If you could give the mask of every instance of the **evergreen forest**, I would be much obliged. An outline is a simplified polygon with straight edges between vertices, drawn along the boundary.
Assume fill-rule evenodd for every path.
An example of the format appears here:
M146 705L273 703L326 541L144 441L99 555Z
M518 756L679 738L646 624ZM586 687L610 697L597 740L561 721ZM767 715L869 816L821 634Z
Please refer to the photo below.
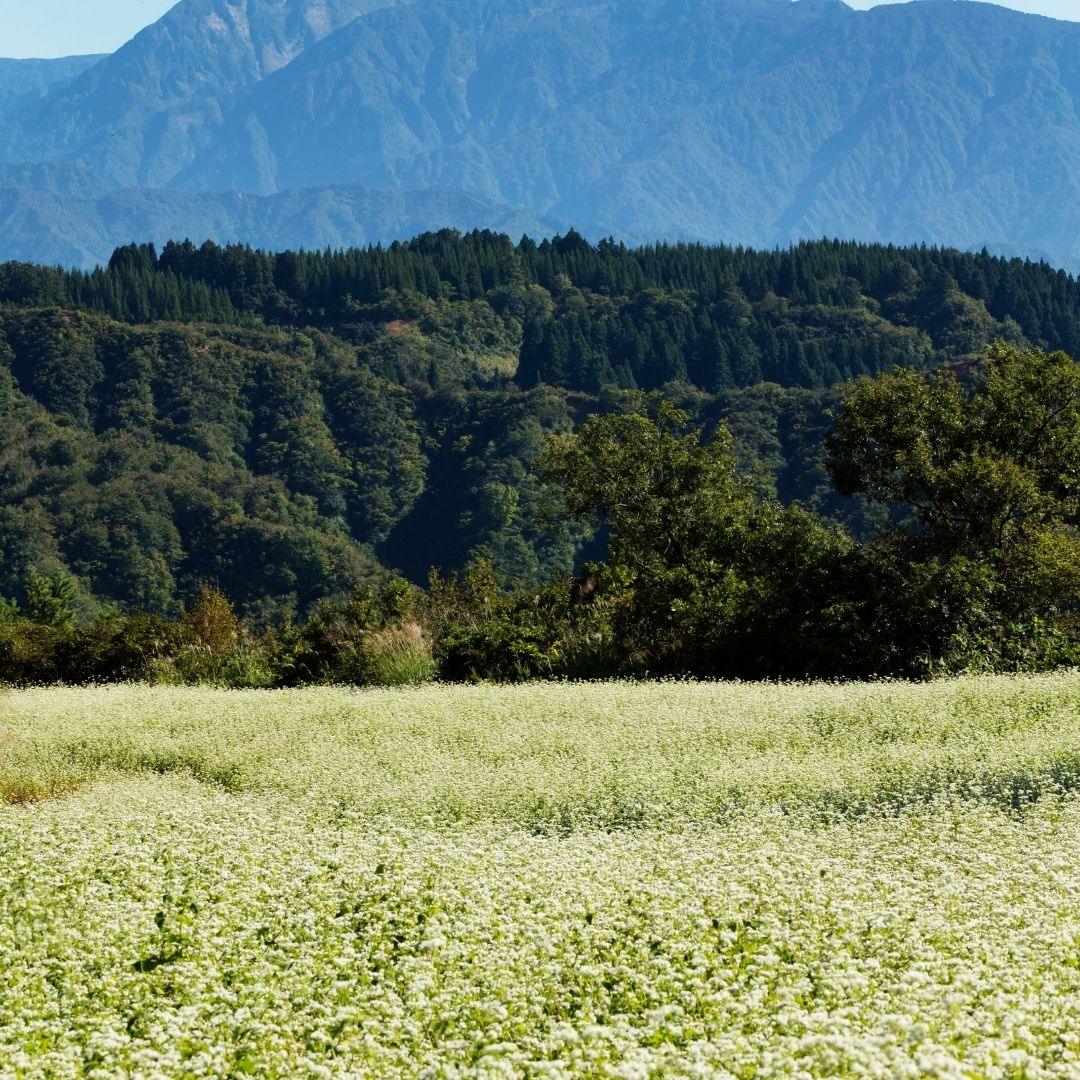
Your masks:
M593 245L574 232L539 243L486 232L442 231L385 247L272 254L243 246L129 245L93 272L11 263L0 266L0 584L9 623L48 609L53 593L63 593L62 616L37 619L86 628L133 615L175 624L203 605L227 604L243 634L289 634L327 609L425 584L433 570L445 596L479 574L492 598L549 588L593 589L618 548L618 530L598 491L582 496L584 465L553 464L552 450L604 418L637 418L663 437L723 450L726 474L756 509L790 515L776 529L825 529L826 545L880 547L914 520L928 536L919 495L895 480L913 459L899 451L891 474L870 475L865 453L886 436L872 428L869 390L907 372L915 397L947 383L968 417L996 370L991 357L1037 357L1080 356L1080 281L1043 263L944 249L820 241L771 252L675 243L633 248L608 240ZM776 666L769 659L709 645L697 660L680 631L662 655L619 646L641 669L766 673ZM797 662L793 673L888 672L933 667L950 648L939 642L914 659L863 649L840 665L835 647ZM1054 540L1071 543L1073 487L1038 505ZM969 540L952 550L933 545L929 558L972 557ZM1057 598L1038 612L1047 627L1069 606ZM460 675L485 675L484 662L459 659ZM549 655L533 664L541 674L561 671ZM380 634L407 623L380 615ZM1073 407L1064 388L1061 418L1069 423ZM1017 627L1033 613L1017 609L1008 616ZM1065 447L1055 468L1076 468ZM635 635L651 636L641 611ZM939 440L934 460L949 466Z

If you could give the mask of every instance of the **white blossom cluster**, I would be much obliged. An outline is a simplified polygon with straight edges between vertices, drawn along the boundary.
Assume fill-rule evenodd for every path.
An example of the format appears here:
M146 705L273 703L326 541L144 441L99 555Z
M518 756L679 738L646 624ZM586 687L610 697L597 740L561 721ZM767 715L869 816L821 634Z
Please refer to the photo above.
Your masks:
M1080 1076L1080 796L1080 674L1034 679L968 679L928 686L607 685L266 694L143 688L25 691L0 699L0 781L20 797L0 807L0 1077L433 1077Z

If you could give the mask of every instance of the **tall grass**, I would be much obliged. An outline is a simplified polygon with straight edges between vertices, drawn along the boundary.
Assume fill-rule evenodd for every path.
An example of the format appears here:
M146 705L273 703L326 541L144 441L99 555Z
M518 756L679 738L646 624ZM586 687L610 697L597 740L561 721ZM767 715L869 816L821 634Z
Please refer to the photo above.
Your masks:
M352 657L349 672L356 683L377 687L397 687L418 686L433 681L437 675L437 667L430 645L420 624L409 623L367 633L359 642Z

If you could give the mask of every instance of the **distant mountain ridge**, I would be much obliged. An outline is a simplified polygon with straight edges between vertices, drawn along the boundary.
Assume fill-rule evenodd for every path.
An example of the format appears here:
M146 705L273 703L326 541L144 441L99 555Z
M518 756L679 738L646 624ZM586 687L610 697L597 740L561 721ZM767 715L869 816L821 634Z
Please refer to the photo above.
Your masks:
M837 0L335 0L185 0L112 56L74 68L17 105L5 107L6 62L0 62L0 255L93 262L127 239L160 239L163 225L197 239L245 239L282 246L360 243L468 221L490 207L499 228L569 222L587 234L643 242L664 238L774 245L823 234L903 243L918 241L1029 254L1080 270L1080 26L963 0L922 0L858 13ZM55 191L65 168L84 178L75 203L41 210L49 196L18 178L44 166Z
M513 235L551 235L567 224L460 192L432 190L414 192L372 189L354 185L287 191L263 197L237 192L212 193L132 189L94 193L86 198L73 198L63 182L57 191L0 186L0 233L3 258L54 265L87 266L107 262L118 237L162 244L177 237L213 238L222 243L247 243L266 250L317 249L384 243L423 231L433 221L464 232L488 227Z
M68 84L84 72L106 57L92 55L43 60L33 59L0 59L0 117L20 112L37 102L51 89Z
M46 100L25 111L0 146L8 161L47 160L79 160L91 165L114 187L163 187L208 138L206 132L218 124L232 94L255 83L300 55L306 48L382 2L374 0L184 0L115 53L58 89Z

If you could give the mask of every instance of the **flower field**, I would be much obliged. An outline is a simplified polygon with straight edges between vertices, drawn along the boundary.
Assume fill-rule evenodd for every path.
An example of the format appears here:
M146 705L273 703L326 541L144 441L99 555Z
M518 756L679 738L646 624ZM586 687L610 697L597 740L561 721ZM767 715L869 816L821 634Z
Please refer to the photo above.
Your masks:
M0 703L0 1077L437 1076L1080 1076L1080 684L1078 673L1032 678L973 678L927 685L616 684L259 693L136 687L8 692Z

